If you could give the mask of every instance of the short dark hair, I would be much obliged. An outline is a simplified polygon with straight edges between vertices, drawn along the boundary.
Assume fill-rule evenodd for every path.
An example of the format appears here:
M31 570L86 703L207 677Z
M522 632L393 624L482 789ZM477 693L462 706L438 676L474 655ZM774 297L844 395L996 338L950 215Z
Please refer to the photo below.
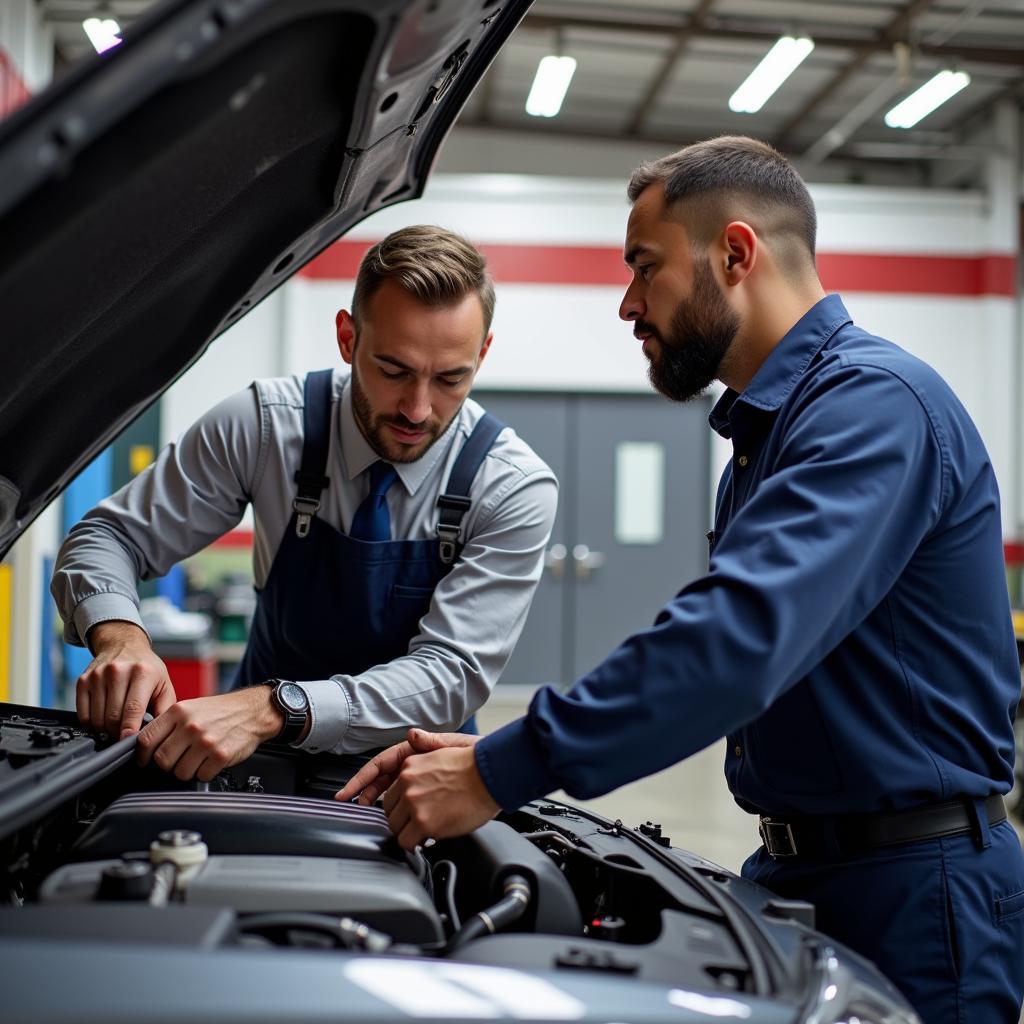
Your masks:
M668 208L689 200L679 214L696 242L706 245L720 228L722 220L734 218L738 212L750 218L756 230L780 243L783 260L789 254L805 265L808 255L813 266L816 243L817 219L813 202L805 184L790 162L772 146L760 140L744 136L723 136L692 144L668 156L642 164L632 173L627 190L631 204L652 184L663 183Z
M393 279L408 293L429 306L444 306L454 304L471 292L477 293L482 306L485 333L489 330L495 307L494 284L488 272L485 257L464 237L448 230L430 225L415 225L395 231L367 251L359 267L352 303L352 317L358 323L360 313L385 280Z

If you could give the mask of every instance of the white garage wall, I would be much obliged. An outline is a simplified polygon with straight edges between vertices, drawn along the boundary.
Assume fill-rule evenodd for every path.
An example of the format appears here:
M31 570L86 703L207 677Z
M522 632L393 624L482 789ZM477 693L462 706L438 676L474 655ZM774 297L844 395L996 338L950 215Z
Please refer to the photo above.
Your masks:
M853 291L844 293L849 310L864 327L901 344L936 367L964 401L986 441L1003 490L1005 533L1017 533L1018 448L1015 436L1019 335L1017 302L1004 296L884 294ZM499 277L494 347L478 381L485 386L562 390L647 390L646 363L627 326L616 318L622 289L617 285L502 284ZM417 222L437 223L463 232L478 243L620 247L628 211L622 181L585 181L512 175L436 175L424 199L385 210L356 227L348 238L373 241L399 226ZM350 302L352 282L299 276L213 345L210 353L166 395L164 415L166 437L174 436L219 396L245 386L252 377L330 365L338 360L334 339L334 312ZM1014 255L1014 236L1003 215L993 216L985 196L957 192L921 192L862 186L822 185L810 187L819 211L819 253L926 255ZM719 465L729 454L724 443L711 441Z
M45 24L34 0L0 0L0 46L13 64L15 70L30 93L38 92L48 84L52 76L53 62L53 49L52 28Z
M282 358L286 333L282 317L291 286L286 286L270 296L248 314L244 320L217 339L195 365L167 390L161 399L162 444L173 440L203 412L231 393L244 387L254 378L281 375L291 371L285 365Z

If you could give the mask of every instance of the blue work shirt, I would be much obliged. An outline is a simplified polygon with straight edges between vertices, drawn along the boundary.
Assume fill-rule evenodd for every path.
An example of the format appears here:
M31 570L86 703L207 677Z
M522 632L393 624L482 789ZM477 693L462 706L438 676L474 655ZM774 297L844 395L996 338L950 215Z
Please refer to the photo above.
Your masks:
M494 799L508 809L558 788L585 799L665 768L728 735L727 782L743 809L778 814L834 814L896 809L936 800L1009 791L1014 751L1012 720L1021 689L1005 576L998 492L989 458L968 413L936 371L898 347L855 326L837 295L820 300L779 342L741 395L728 389L711 414L711 425L734 446L719 488L709 572L684 588L659 614L652 628L630 637L566 693L544 686L534 697L527 715L477 744L477 766Z

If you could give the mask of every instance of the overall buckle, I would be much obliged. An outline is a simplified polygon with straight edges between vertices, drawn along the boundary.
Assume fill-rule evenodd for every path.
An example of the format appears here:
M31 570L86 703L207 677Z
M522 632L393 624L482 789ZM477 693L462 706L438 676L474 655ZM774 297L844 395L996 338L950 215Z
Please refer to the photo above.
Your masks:
M461 536L461 527L439 523L436 527L436 532L439 538L440 544L439 556L443 564L450 565L456 560L458 542Z
M293 501L293 510L298 514L296 522L296 535L302 539L308 535L312 517L316 515L320 507L320 500L300 497L296 497Z
M794 835L790 823L774 821L762 817L759 822L759 834L762 841L769 854L776 858L793 857L798 853Z

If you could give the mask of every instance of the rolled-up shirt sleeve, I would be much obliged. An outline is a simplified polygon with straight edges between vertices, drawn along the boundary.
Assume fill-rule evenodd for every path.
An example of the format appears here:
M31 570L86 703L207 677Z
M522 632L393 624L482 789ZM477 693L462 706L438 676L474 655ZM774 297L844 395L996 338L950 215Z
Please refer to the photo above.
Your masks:
M71 529L58 554L50 590L65 624L64 637L69 644L83 645L89 629L100 622L117 619L142 625L138 610L137 582L166 574L175 563L200 550L241 521L259 467L261 430L260 413L254 390L246 389L217 404L178 439L161 450L155 462L113 495L100 503Z
M482 497L484 504L477 526L452 570L440 581L406 655L357 675L339 674L327 680L301 681L311 703L311 728L301 747L311 751L358 752L402 740L410 725L443 731L456 729L484 703L507 662L525 623L532 597L543 570L544 551L554 522L558 488L554 476L540 462L533 472L511 474L502 486Z
M509 809L560 787L578 799L591 797L669 766L755 719L835 648L882 600L941 514L948 471L941 436L918 395L889 369L842 363L816 376L795 405L774 467L735 515L717 544L708 573L686 587L663 609L650 629L630 637L564 694L548 686L537 692L525 717L484 738L476 747L477 764L485 783L498 804Z

